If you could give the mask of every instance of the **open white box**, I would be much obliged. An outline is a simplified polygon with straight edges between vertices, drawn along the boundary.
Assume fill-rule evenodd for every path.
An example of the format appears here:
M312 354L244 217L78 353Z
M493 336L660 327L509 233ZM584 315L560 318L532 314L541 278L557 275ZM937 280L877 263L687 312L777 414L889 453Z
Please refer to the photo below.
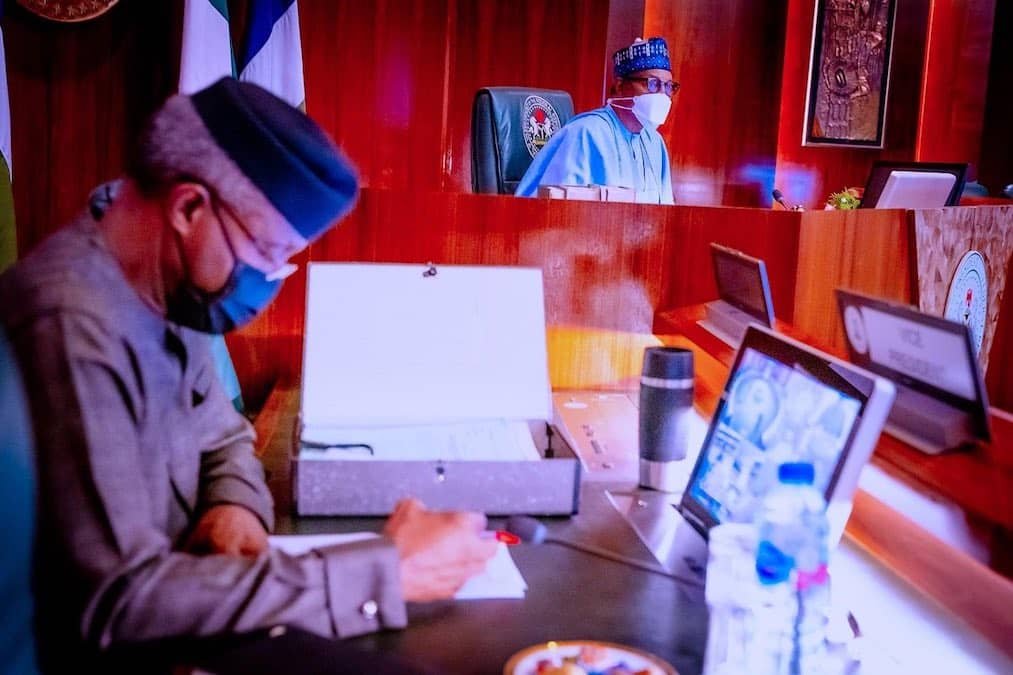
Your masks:
M578 508L580 465L559 440L552 449L551 414L541 270L525 268L391 264L316 263L309 266L300 420L293 460L294 497L299 515L386 515L401 497L415 496L432 508L477 510L492 514L571 514Z

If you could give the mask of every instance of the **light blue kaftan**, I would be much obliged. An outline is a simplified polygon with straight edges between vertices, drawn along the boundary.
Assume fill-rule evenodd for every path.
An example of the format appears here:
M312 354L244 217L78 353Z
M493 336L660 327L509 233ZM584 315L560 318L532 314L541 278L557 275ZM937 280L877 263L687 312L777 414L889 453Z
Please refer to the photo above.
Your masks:
M605 185L631 188L637 191L637 200L653 203L674 204L669 160L664 141L656 130L645 128L638 133L631 133L620 120L609 105L576 116L557 132L535 157L515 191L515 196L536 197L539 185Z

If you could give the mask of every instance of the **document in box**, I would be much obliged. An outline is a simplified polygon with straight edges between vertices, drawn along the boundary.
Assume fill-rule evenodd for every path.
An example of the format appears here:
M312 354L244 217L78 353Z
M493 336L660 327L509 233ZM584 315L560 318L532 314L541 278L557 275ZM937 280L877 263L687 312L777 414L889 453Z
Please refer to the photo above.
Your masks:
M501 543L495 555L489 562L484 572L470 579L455 595L457 600L504 598L524 598L527 585L512 558L506 545ZM269 537L271 547L285 552L291 555L300 555L319 548L359 541L378 536L370 532L309 535L276 535Z
M527 423L519 421L494 420L481 422L466 422L451 424L372 427L357 427L341 429L303 429L300 456L310 459L342 460L407 461L433 460L510 461L539 460L540 455L534 443Z
M310 430L356 426L423 425L435 423L502 419L523 420L551 420L542 278L540 269L481 266L312 263L308 273L301 411L303 427Z

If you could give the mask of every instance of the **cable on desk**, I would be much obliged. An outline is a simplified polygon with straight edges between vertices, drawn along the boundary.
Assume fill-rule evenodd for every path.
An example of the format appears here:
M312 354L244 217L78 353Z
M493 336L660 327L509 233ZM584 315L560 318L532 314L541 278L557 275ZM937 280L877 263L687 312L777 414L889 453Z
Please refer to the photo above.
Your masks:
M524 542L534 544L550 543L569 548L583 553L628 566L650 573L697 587L701 588L705 585L700 579L670 572L658 566L643 562L593 545L580 543L548 535L546 527L536 519L524 516L512 516L507 521L506 530L516 535Z

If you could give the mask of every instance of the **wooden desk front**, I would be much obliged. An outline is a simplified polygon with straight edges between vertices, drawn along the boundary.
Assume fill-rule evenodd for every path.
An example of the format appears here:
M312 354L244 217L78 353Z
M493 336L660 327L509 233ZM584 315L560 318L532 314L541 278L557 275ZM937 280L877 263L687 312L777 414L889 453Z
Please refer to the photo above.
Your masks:
M653 316L660 310L708 301L717 297L708 244L715 241L766 260L776 314L824 344L841 346L833 289L842 286L909 302L914 302L909 212L898 210L800 213L760 209L575 202L439 192L394 191L366 188L352 214L295 260L304 268L287 281L275 303L255 323L227 339L247 398L256 408L279 378L299 377L305 307L305 265L312 262L337 261L538 266L543 271L549 346L550 379L554 388L628 388L639 375L643 347L656 342L652 336ZM1000 320L988 382L994 406L1013 407L1013 302L1006 302L1008 316ZM946 210L967 218L1006 217L1002 206ZM405 341L411 341L410 327L405 328Z
M299 376L305 311L306 264L321 261L341 261L532 266L543 270L549 345L550 378L554 387L623 387L640 373L643 346L655 343L650 333L655 312L660 308L703 302L716 296L708 245L715 240L764 258L771 270L774 303L790 312L794 298L800 216L796 213L755 209L704 207L665 207L633 204L574 202L486 195L392 191L366 188L352 214L295 260L303 268L287 280L277 300L255 323L227 339L247 398L261 401L279 376L292 380ZM405 328L405 341L411 341L410 326Z
M444 673L498 675L509 657L523 648L550 640L589 639L616 642L649 651L674 664L681 675L701 673L707 630L707 612L700 583L687 584L553 544L513 546L511 552L529 587L525 598L433 603L408 606L409 629L357 637L349 644L381 652L395 653L399 657ZM275 502L277 532L286 534L378 530L383 520L360 518L297 518L292 515L290 457L299 398L298 389L277 387L257 420L258 446ZM582 488L580 514L572 518L542 519L552 535L599 547L654 565L658 564L604 493L610 486L586 483Z

